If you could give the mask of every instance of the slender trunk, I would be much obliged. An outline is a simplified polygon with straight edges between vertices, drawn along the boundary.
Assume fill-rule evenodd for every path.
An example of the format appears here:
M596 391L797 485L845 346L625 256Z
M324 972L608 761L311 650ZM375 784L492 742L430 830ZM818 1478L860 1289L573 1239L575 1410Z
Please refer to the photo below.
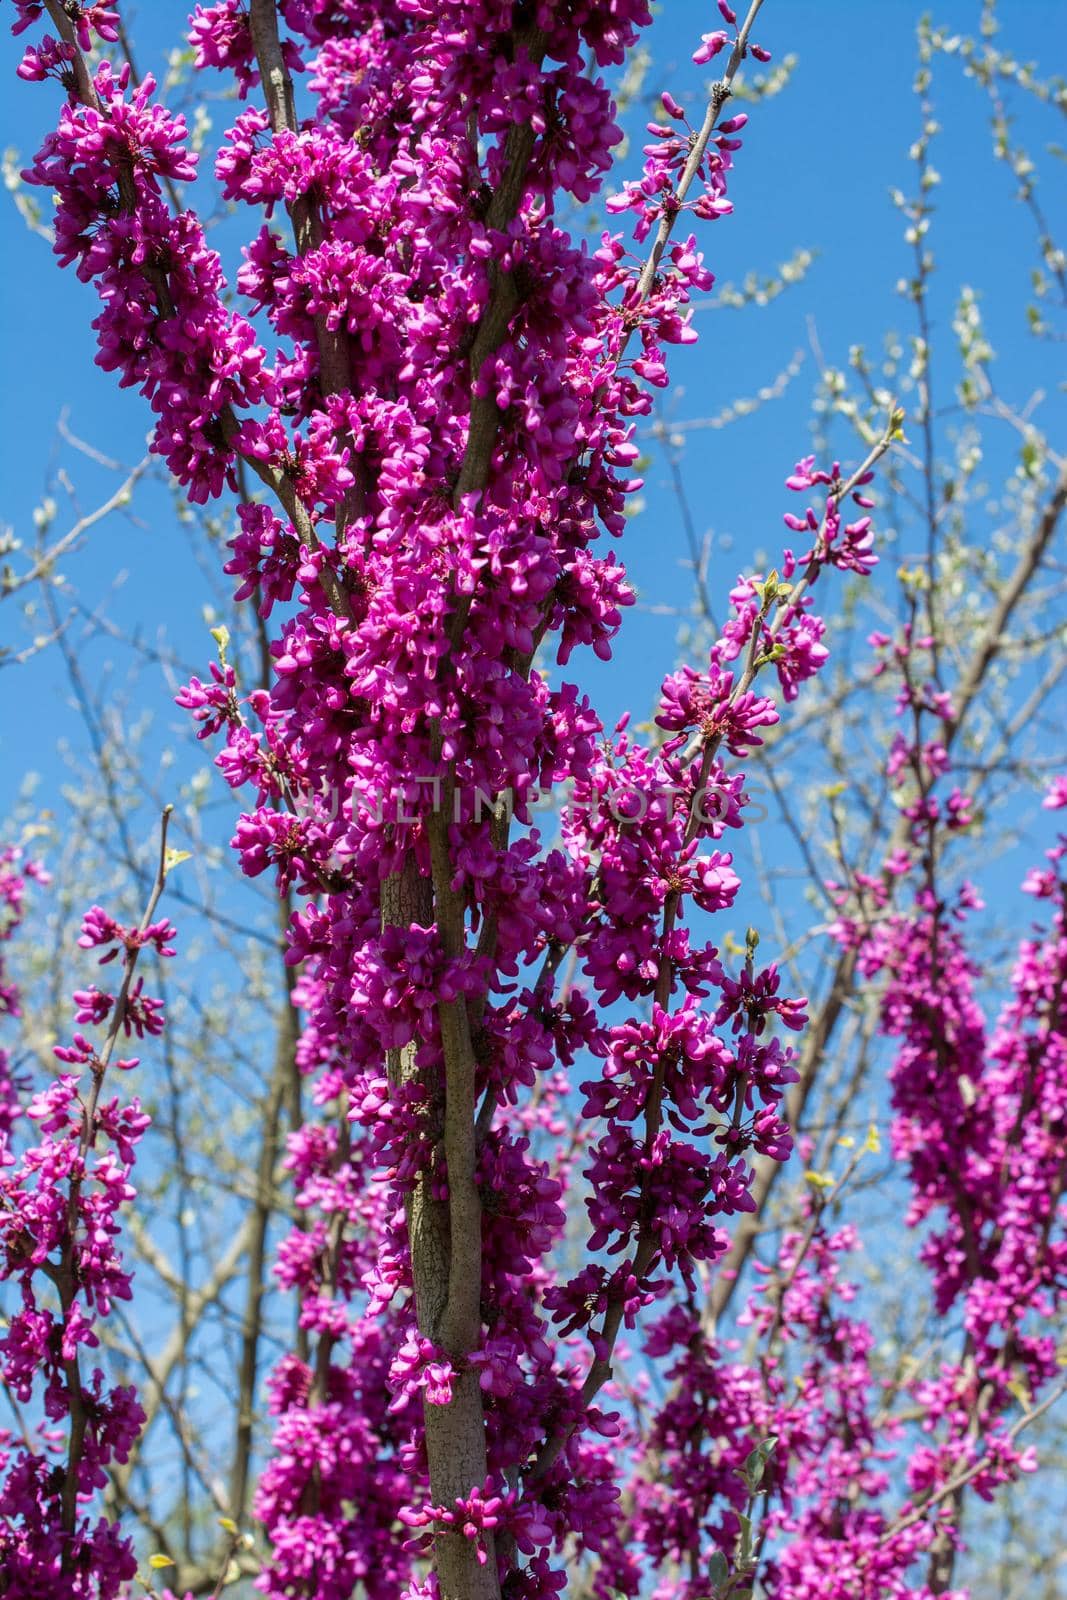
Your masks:
M451 1402L447 1406L424 1403L427 1455L433 1504L450 1506L484 1483L488 1472L482 1393L476 1370L459 1368L453 1381ZM405 1204L419 1332L439 1344L449 1297L449 1281L452 1258L448 1203L433 1197L430 1172L422 1172ZM485 1562L479 1562L477 1545L462 1534L439 1530L434 1537L435 1568L442 1600L499 1600L500 1590L495 1550L491 1536L485 1536ZM403 870L387 879L382 890L382 927L430 926L434 917L430 881L419 876L412 860ZM388 1052L389 1081L398 1086L418 1076L414 1046ZM437 1077L428 1086L427 1114L432 1120L431 1134L436 1144L442 1140L445 1114L443 1078Z
M230 1499L233 1519L240 1522L246 1512L253 1450L254 1420L269 1230L274 1211L274 1189L281 1136L281 1110L290 1092L292 1061L297 1039L296 1020L287 991L283 1011L279 1017L274 1070L268 1099L257 1171L253 1234L249 1251L238 1382L238 1405Z

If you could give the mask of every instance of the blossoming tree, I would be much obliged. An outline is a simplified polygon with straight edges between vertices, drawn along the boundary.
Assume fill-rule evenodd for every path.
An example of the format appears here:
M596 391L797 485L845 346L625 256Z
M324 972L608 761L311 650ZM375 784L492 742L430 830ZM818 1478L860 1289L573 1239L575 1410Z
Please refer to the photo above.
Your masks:
M222 1559L189 1584L207 1594L254 1571L268 1597L532 1600L572 1592L854 1600L950 1592L963 1505L1035 1464L1020 1433L1058 1398L1054 1319L1064 1287L1064 843L1027 883L1049 914L1021 951L1007 1007L987 1030L960 924L977 897L941 889L941 844L969 818L951 763L960 706L939 682L936 639L913 596L900 630L875 637L904 721L888 769L902 796L900 832L879 868L833 886L842 958L882 985L897 1156L907 1165L938 1313L962 1318L959 1361L901 1379L885 1405L844 1263L858 1236L835 1213L878 1138L856 1146L833 1183L815 1170L799 1214L738 1319L749 1345L723 1344L708 1313L738 1217L762 1217L767 1177L794 1149L785 1096L802 1081L793 1045L806 1016L753 934L733 953L715 930L740 888L733 851L749 800L743 766L829 658L821 593L875 566L872 481L905 422L895 405L853 467L805 456L787 478L789 545L773 569L740 580L710 650L663 682L651 735L605 726L569 671L587 648L606 661L632 594L616 554L638 443L673 346L694 340L690 296L711 287L696 229L731 212L728 186L746 117L727 105L742 62L769 56L753 35L762 0L695 40L694 61L720 71L698 126L667 91L641 169L607 203L619 226L590 248L560 227L563 204L597 192L620 138L603 72L619 67L652 18L646 1L232 0L197 8L189 27L198 69L228 73L245 101L214 163L219 192L249 223L234 295L196 214L176 202L196 169L185 126L122 61L120 16L106 5L16 0L22 79L58 81L67 99L26 177L54 197L56 256L98 294L98 363L150 401L156 451L192 502L236 501L227 572L268 629L268 671L256 688L241 683L220 629L217 660L178 695L243 804L233 843L245 875L271 874L283 903L308 1113L288 1144L294 1225L278 1249L277 1278L298 1304L298 1335L267 1381L274 1432L248 1529L226 1514ZM137 1103L101 1098L120 1033L158 1034L163 1017L133 972L142 949L171 956L174 928L155 916L169 866L165 822L154 895L135 927L90 910L81 942L122 959L118 987L74 994L79 1033L55 1052L67 1070L20 1109L4 1074L3 1276L20 1293L0 1347L5 1385L31 1417L0 1443L0 1545L8 1594L135 1594L137 1559L125 1528L96 1503L144 1420L136 1395L85 1365L113 1299L131 1291L115 1240L145 1119ZM556 841L537 822L546 796L559 817Z

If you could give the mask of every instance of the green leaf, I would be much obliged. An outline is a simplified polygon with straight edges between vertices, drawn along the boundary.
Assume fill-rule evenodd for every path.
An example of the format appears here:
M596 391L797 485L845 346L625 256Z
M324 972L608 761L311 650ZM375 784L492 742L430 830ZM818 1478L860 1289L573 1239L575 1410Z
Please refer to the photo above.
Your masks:
M755 1493L759 1488L763 1478L767 1463L777 1443L777 1436L768 1436L753 1448L746 1460L743 1471L745 1480L751 1492Z
M717 1550L712 1553L709 1562L709 1577L713 1587L713 1591L717 1591L728 1581L730 1573L728 1560L722 1551Z

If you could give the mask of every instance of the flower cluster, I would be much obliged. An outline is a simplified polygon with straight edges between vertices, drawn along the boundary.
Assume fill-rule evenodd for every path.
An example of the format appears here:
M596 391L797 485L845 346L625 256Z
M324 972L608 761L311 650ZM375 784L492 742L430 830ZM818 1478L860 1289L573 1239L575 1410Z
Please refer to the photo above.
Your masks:
M1063 1088L1067 1044L1067 889L1060 866L1067 853L1067 834L1047 851L1048 866L1030 871L1023 887L1048 907L1048 927L1020 944L1007 1001L992 1026L979 1001L980 967L967 950L966 923L983 905L967 881L950 895L938 883L943 842L971 826L971 802L953 782L950 744L956 718L952 697L924 677L921 664L932 640L917 630L913 616L895 639L880 633L872 641L901 678L897 707L903 726L890 751L888 770L896 791L906 841L887 858L880 875L860 875L849 889L832 886L842 912L835 931L841 943L856 949L866 978L880 981L882 1031L896 1042L891 1072L893 1156L906 1168L913 1194L907 1222L923 1231L920 1257L929 1270L934 1311L962 1326L959 1353L907 1385L925 1421L907 1457L906 1478L910 1497L896 1521L913 1536L922 1533L943 1593L960 1536L954 1500L962 1486L989 1500L998 1486L1037 1466L1033 1449L1019 1433L1059 1375L1054 1323L1062 1312L1067 1270L1067 1098ZM909 878L915 888L912 906L894 911L891 898ZM1049 810L1067 804L1067 787L1057 778L1044 801Z
M1067 1165L1064 1154L1067 1120L1064 1067L1067 1056L1067 889L1059 865L1067 854L1067 835L1046 852L1050 867L1031 871L1024 887L1048 905L1049 927L1020 944L1008 999L991 1029L976 997L977 966L967 953L962 924L982 905L968 884L949 902L921 882L913 909L889 915L862 947L866 969L884 978L883 1028L899 1042L892 1072L894 1155L908 1167L913 1196L908 1222L924 1231L920 1255L930 1271L935 1310L959 1318L964 1333L959 1357L916 1385L929 1436L910 1456L907 1479L914 1494L925 1497L963 1473L982 1498L989 1498L996 1486L1037 1463L1025 1441L1016 1444L1012 1420L1022 1395L1027 1408L1059 1377L1054 1323L1067 1285ZM960 807L940 806L930 788L915 806L914 831L957 827ZM910 763L920 774L931 771L927 755L913 744ZM1058 787L1048 798L1061 804Z
M95 1323L131 1293L130 1276L118 1248L119 1211L135 1194L130 1178L137 1145L150 1122L136 1097L103 1096L107 1067L131 1070L137 1058L111 1059L120 1033L160 1031L160 1003L143 995L133 970L141 950L150 945L161 955L173 955L174 928L164 920L127 929L94 906L84 919L80 945L102 949L101 964L120 960L120 979L114 994L93 989L75 997L79 1020L108 1028L99 1045L80 1031L53 1052L66 1070L27 1100L24 1117L33 1130L17 1154L5 1147L6 1168L0 1174L0 1277L14 1292L0 1345L0 1370L5 1388L20 1406L31 1404L42 1412L37 1439L0 1432L0 1559L9 1593L30 1596L49 1594L109 1600L123 1592L137 1567L130 1544L116 1524L92 1513L91 1503L106 1483L110 1466L125 1462L145 1416L131 1387L109 1384L101 1367L85 1365L100 1343ZM5 899L17 906L18 894L5 879Z

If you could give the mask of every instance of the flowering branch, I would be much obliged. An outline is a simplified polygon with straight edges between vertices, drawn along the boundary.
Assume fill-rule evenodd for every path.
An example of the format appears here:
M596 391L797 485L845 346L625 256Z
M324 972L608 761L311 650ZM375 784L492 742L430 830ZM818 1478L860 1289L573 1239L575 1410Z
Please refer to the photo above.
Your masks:
M20 1401L29 1400L39 1371L44 1377L44 1409L51 1422L70 1416L64 1467L50 1473L46 1456L25 1445L0 1486L0 1553L12 1578L62 1574L72 1595L116 1596L135 1568L130 1550L114 1525L79 1522L79 1504L105 1483L108 1464L125 1460L145 1416L130 1388L105 1389L102 1371L85 1380L79 1350L98 1344L93 1320L108 1313L114 1299L130 1297L130 1279L115 1248L117 1207L134 1195L128 1181L135 1146L149 1124L137 1101L101 1103L101 1089L120 1037L155 1035L163 1030L162 1004L143 994L143 980L134 976L141 951L151 945L161 957L173 955L173 926L153 919L167 878L169 806L163 814L157 875L141 923L127 930L96 906L84 917L81 947L104 947L103 963L122 957L122 979L114 995L92 986L75 994L78 1022L108 1026L99 1051L82 1032L53 1052L61 1062L90 1071L89 1093L81 1099L78 1073L66 1073L29 1103L27 1117L41 1126L42 1143L25 1151L0 1180L0 1239L4 1254L1 1274L20 1283L23 1308L11 1316L0 1350L3 1378ZM52 1282L58 1295L59 1314L38 1304L33 1280L38 1273ZM124 1072L139 1064L132 1058L114 1062ZM102 1135L113 1148L97 1150ZM46 1432L46 1443L54 1449L56 1436Z
M691 140L692 148L675 189L672 206L665 208L660 219L654 243L638 281L636 299L643 302L650 293L677 218L701 169L723 108L731 95L733 81L748 52L751 30L765 0L751 0L746 17L734 40L728 63L721 78L713 84L702 126ZM723 12L727 22L733 17Z

